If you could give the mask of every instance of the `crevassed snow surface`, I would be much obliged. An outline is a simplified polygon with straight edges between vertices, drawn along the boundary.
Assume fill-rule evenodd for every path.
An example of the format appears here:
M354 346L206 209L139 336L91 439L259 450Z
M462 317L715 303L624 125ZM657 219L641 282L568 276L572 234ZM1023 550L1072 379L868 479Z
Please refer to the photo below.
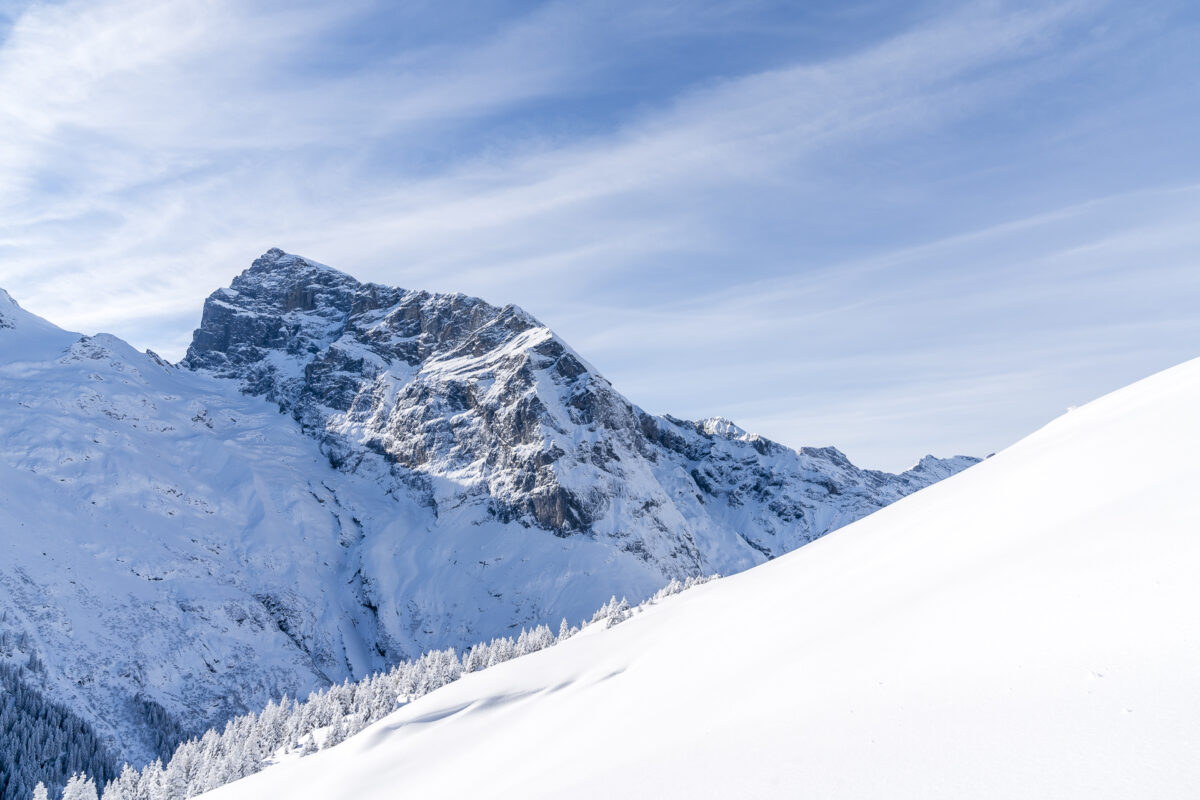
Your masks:
M554 648L486 670L419 699L341 746L278 766L205 796L215 800L262 798L616 797L1059 798L1195 797L1200 780L1200 514L1196 488L1200 483L1200 359L1169 370L1073 411L994 458L766 565L678 596L615 628L582 635Z

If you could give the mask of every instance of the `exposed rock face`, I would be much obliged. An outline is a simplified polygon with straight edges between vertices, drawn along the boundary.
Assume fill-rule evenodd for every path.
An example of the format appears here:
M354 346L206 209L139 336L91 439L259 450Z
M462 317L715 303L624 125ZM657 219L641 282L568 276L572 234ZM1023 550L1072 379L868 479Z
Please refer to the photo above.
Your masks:
M520 523L566 537L581 535L608 539L623 550L654 564L665 577L742 568L789 550L975 462L972 458L927 459L901 475L859 470L834 448L791 449L745 432L727 420L688 421L650 415L634 406L542 323L515 306L497 307L478 299L365 284L330 268L274 248L208 301L184 365L238 381L244 392L268 397L317 438L334 466L351 471L366 469L419 494L440 516L454 509L456 518Z

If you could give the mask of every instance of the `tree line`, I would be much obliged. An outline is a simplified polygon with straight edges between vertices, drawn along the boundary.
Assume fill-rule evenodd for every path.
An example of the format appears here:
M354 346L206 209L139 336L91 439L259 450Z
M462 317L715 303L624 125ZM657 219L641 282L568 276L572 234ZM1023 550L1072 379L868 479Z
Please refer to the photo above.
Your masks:
M515 638L501 637L475 645L459 655L453 648L431 651L354 683L347 682L311 693L305 700L284 698L269 703L264 709L230 719L221 731L214 729L180 743L166 762L159 758L139 770L126 763L117 775L107 775L103 769L81 764L71 775L62 791L61 800L185 800L255 773L285 756L303 756L337 745L402 706L465 675L552 646L578 633L581 627L601 623L609 627L621 623L653 603L718 576L674 580L637 608L615 596L580 627L570 627L564 618L556 633L544 624L522 632ZM46 787L39 783L32 792L33 800L50 800ZM4 797L29 797L28 789L21 793L0 793Z

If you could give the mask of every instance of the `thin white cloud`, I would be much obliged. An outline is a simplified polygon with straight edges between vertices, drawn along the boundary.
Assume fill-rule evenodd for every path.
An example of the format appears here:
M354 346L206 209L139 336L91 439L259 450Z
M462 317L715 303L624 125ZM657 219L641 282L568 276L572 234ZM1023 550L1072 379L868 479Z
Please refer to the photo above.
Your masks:
M1069 14L1061 7L1022 15L967 14L831 64L773 71L686 96L667 109L609 137L504 159L468 162L446 176L389 186L355 173L354 147L343 147L348 129L370 129L398 113L399 118L429 120L476 102L499 104L521 100L531 85L552 84L554 72L572 72L568 53L526 70L514 54L569 27L559 10L547 20L524 21L445 74L420 74L423 86L414 96L378 72L302 89L260 83L253 78L291 49L307 46L331 20L320 14L257 16L238 4L123 4L107 7L38 9L23 18L0 54L5 116L27 135L8 144L0 174L15 208L28 209L11 220L22 229L104 212L121 222L100 229L115 242L89 242L92 258L114 259L153 239L173 214L138 196L177 205L181 219L167 232L188 249L198 237L181 230L190 214L219 214L248 239L318 231L332 246L367 240L377 249L432 271L478 263L492 241L510 250L525 245L517 261L544 261L545 253L590 246L573 227L598 204L637 194L669 200L695 190L773 178L781 164L836 138L918 124L942 113L963 113L961 91L943 94L969 71L1032 47ZM34 185L48 171L79 186L77 193L36 192ZM566 243L545 240L545 222L576 237ZM328 145L338 152L322 157L294 150L307 144Z
M580 330L575 342L621 386L652 409L701 416L720 412L771 438L790 443L835 443L853 455L867 453L871 463L898 469L913 456L911 441L922 441L930 451L988 452L1004 446L1065 409L1195 354L1200 346L1200 318L1193 312L1200 293L1200 232L1193 223L1200 211L1199 185L1118 195L871 258L634 309L579 307L566 314L567 328ZM889 419L905 432L891 444L878 438ZM681 398L662 388L683 383L697 388ZM674 400L670 409L651 403Z
M1027 276L1050 297L1063 297L1075 276L1095 274L1103 306L1140 249L1159 256L1153 267L1161 280L1181 280L1194 239L1183 221L1195 206L1190 189L1054 210L1033 202L1034 217L917 246L882 243L869 259L806 261L787 252L798 240L759 241L748 217L818 213L836 175L827 167L895 141L913 141L999 107L1102 57L1120 38L1084 36L1102 3L972 4L831 59L802 58L767 71L682 88L666 102L621 114L581 136L560 130L472 143L435 165L404 166L406 154L471 126L520 113L540 98L567 97L592 81L626 36L668 36L672 28L715 23L651 5L638 12L656 19L609 20L603 3L553 3L468 41L437 42L364 61L351 69L294 74L332 29L352 23L365 5L267 6L220 1L169 4L120 1L29 7L0 46L0 126L11 133L0 147L0 282L32 309L74 329L107 328L177 358L204 296L269 246L283 246L380 282L481 294L498 302L517 301L556 326L634 398L655 410L745 413L782 440L800 444L813 424L854 441L833 419L851 391L879 392L919 416L920 397L967 409L1013 375L1045 376L998 358L977 372L937 375L936 363L962 363L979 344L970 314L1005 317L1030 295L1011 275ZM954 325L909 324L903 314L928 312L931 296L968 298L948 316ZM739 392L786 398L772 407L736 405L736 394L712 388L724 371ZM965 409L956 428L938 441L971 441ZM798 383L832 381L822 397L795 394ZM863 407L847 417L850 427L888 414ZM787 405L789 396L828 411L806 415ZM686 265L692 258L711 267L692 281ZM712 259L726 259L720 285L713 287ZM1064 315L1064 330L1084 330L1087 321ZM879 375L875 383L853 379L854 369ZM773 390L771 371L787 371ZM1146 214L1166 214L1156 228Z

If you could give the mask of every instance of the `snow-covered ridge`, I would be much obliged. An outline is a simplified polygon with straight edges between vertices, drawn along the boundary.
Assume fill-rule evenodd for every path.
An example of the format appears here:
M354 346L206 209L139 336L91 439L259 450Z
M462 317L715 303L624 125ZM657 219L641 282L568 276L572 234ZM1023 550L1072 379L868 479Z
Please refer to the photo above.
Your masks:
M646 414L621 395L561 339L525 311L459 295L439 295L360 283L343 273L275 249L262 256L227 289L212 294L184 363L190 368L237 380L245 391L272 399L320 440L332 462L352 471L367 469L420 492L431 508L476 522L494 520L538 527L564 537L581 533L610 539L672 577L739 568L787 551L904 494L972 464L974 459L926 460L902 476L858 470L834 448L792 450L748 433L729 420L714 417L697 423Z
M357 678L428 650L467 645L521 628L584 618L613 594L638 602L672 578L739 571L811 540L943 477L914 471L894 475L857 469L833 448L793 450L757 437L731 438L694 423L641 412L551 331L521 310L472 298L374 286L282 251L271 251L209 300L184 368L176 368L111 336L70 334L13 305L1 306L11 326L0 329L0 585L0 635L11 633L0 660L24 666L35 653L46 668L23 679L84 717L120 755L138 763L152 757L177 730L207 727L278 697Z
M51 357L80 335L63 330L41 318L23 309L7 291L0 289L0 364L22 361L35 361Z
M721 436L731 439L748 439L751 435L731 420L718 416L699 420L699 426L702 431L707 434Z
M470 675L414 701L337 747L277 766L203 796L208 800L428 797L558 798L835 797L844 800L947 800L963 798L1193 798L1200 778L1195 742L1200 741L1200 582L1200 508L1193 498L1200 479L1200 359L1164 372L1073 411L983 464L916 494L796 552L664 602L602 636L578 636L547 650Z
M0 327L10 328L14 326L14 321L10 318L13 314L13 310L21 308L6 290L0 289Z

